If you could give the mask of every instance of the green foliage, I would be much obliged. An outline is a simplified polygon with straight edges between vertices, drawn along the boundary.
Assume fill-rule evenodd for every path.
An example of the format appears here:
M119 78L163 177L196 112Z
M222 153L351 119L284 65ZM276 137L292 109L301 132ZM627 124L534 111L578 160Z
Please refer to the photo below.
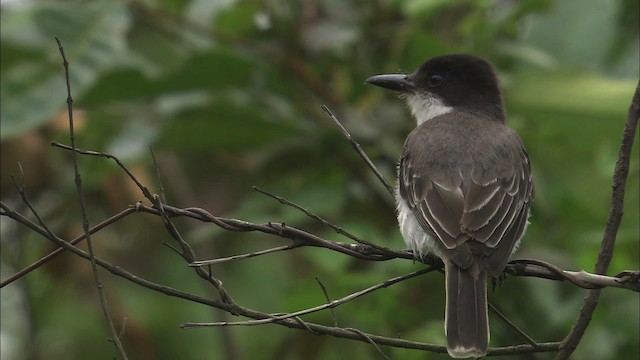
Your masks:
M364 239L387 247L402 248L392 200L319 107L324 103L332 109L390 181L404 138L413 124L398 98L363 84L366 77L383 72L411 71L434 54L468 52L484 56L495 64L503 85L510 123L521 135L533 161L536 190L532 221L519 255L540 258L567 269L592 271L607 216L612 173L626 113L638 75L637 1L591 0L460 1L334 0L302 1L97 1L4 2L1 17L1 78L2 200L19 204L9 177L18 159L39 183L30 188L31 197L55 232L66 239L77 236L81 230L68 153L46 146L50 140L67 142L64 72L53 35L60 37L70 64L79 147L118 154L150 188L157 188L148 146L153 147L169 202L176 206L198 206L220 215L256 222L284 222L330 239L347 240L295 210L251 190L253 184L295 202ZM105 274L105 288L118 326L127 318L124 345L131 358L170 359L210 358L287 359L379 358L372 345L312 335L275 326L180 331L179 324L190 321L240 320L199 305L162 296ZM112 351L87 263L65 255L2 290L2 356L15 359L112 357ZM421 267L408 261L373 263L357 261L323 249L308 248L213 267L238 302L266 312L298 311L327 301L315 279L320 279L334 299ZM441 275L431 274L378 291L335 309L340 326L420 341L442 343L443 284ZM215 296L163 242L172 242L157 219L139 214L100 232L95 241L97 254L140 276L204 296ZM568 284L525 278L511 278L490 297L507 316L538 341L560 341L574 320L585 292ZM638 295L607 288L575 359L620 359L638 356ZM88 194L90 220L94 224L142 198L116 166L101 158L81 158L81 168ZM257 233L232 233L178 219L180 230L202 259L245 253L287 243L281 239ZM609 274L639 268L638 151L634 151L623 220ZM2 279L52 250L49 244L2 218ZM495 317L491 318L493 347L522 341ZM382 348L392 358L445 359L446 355ZM304 319L331 325L331 314L322 311Z
M124 53L126 45L124 36L130 21L129 13L122 3L95 2L79 7L73 4L55 3L44 3L37 6L27 6L10 13L2 12L3 29L2 40L9 43L9 49L3 49L3 55L9 54L9 65L3 64L2 95L2 140L41 125L50 119L53 114L60 109L60 100L50 94L62 93L65 89L64 74L59 71L60 58L53 53L44 50L52 47L51 39L54 34L65 40L68 59L74 64L74 71L70 74L75 96L82 96L88 88L94 86L101 73L109 69ZM31 54L22 58L12 58L13 47L23 50L40 52L36 58Z

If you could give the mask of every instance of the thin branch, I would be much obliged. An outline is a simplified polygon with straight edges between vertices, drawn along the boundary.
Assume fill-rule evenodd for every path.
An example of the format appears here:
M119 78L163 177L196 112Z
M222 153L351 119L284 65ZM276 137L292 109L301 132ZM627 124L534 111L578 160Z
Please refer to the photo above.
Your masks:
M209 260L195 261L189 264L189 266L196 267L214 265L229 262L240 260L243 260L272 253L284 251L294 249L304 245L300 243L292 243L294 244L280 246L259 251L237 255Z
M97 257L95 259L97 264L114 275L121 277L133 283L166 295L213 307L253 319L265 319L274 316L268 314L249 309L235 304L229 304L218 300L206 298L183 292L173 288L148 281ZM357 341L370 342L352 330L327 326L303 321L298 317L274 321L280 325L295 329L304 330L316 335L328 335L338 338L352 339ZM71 252L89 261L91 257L85 252L57 237L53 236L42 228L25 217L3 204L3 212L13 219L27 226L44 237ZM446 346L423 343L391 337L386 337L362 332L372 341L380 345L442 353L446 353ZM498 355L534 353L557 351L560 345L559 341L558 342L540 343L535 347L528 345L518 345L496 348L489 348L488 355Z
M215 307L227 311L231 310L230 306L218 300L204 298L177 290L166 286L154 283L139 277L98 257L95 256L96 264L115 275L123 278L136 284L159 292L169 296L180 298L198 303ZM90 255L66 241L58 237L43 227L34 223L23 215L15 211L0 201L0 205L7 216L28 227L45 238L51 241L58 246L86 260L90 261Z
M89 229L89 224L86 203L77 158L75 141L73 111L73 102L70 79L69 64L65 55L64 49L57 35L55 38L63 62L67 92L67 105L69 125L69 137L72 150L72 158L76 188L78 194L81 212L83 228L91 261L91 266L99 297L103 313L107 321L110 333L111 333L113 342L121 358L126 360L127 356L119 337L112 319L103 286L97 268L93 246Z
M52 141L51 144L52 146L57 147L77 153L85 155L101 157L110 159L114 161L121 168L143 193L144 197L152 201L153 196L146 186L144 186L133 174L116 156L107 153L89 150L85 150L77 148L54 141Z
M343 134L351 144L354 149L361 157L367 165L385 187L391 196L395 196L395 192L393 188L386 180L378 170L363 150L360 145L351 135L327 106L323 105L322 104L321 108L332 121L339 127Z
M256 191L271 198L276 200L282 204L289 206L302 212L309 217L333 229L337 233L357 242L364 242L356 236L332 223L313 213L307 209L284 198L267 191L256 186L251 187ZM367 245L371 245L370 243L366 243Z
M181 326L183 329L187 329L203 327L236 326L252 326L275 322L316 312L327 309L334 308L364 295L372 292L420 275L431 272L438 269L433 267L428 267L411 273L393 278L386 281L348 295L339 299L327 302L327 303L310 308L291 313L280 315L273 315L268 318L256 320L233 322L190 323L186 323Z
M152 201L156 209L159 209L159 213L168 232L178 243L182 250L181 255L189 264L197 260L195 253L189 244L183 239L175 225L171 220L171 219L164 210L164 206L160 200L160 196L153 196ZM222 301L229 304L233 304L235 303L230 295L223 286L223 282L214 277L211 272L208 272L204 269L200 267L193 267L198 276L212 284L218 292Z
M317 282L321 289L324 295L327 302L327 303L331 303L331 299L326 288L322 282L317 278L319 277L315 277L316 282ZM333 307L329 307L332 316L332 320L334 327L338 327L338 323L336 315Z
M506 274L518 276L527 276L559 281L566 280L579 287L586 289L599 289L605 287L613 287L631 290L636 292L640 292L640 275L638 270L623 272L614 276L608 276L589 273L585 271L575 271L563 270L550 263L535 259L515 259L510 261L505 269Z
M226 222L219 218L212 215L203 209L197 208L178 209L167 205L163 205L163 211L174 211L173 215L184 215L214 223L224 229L231 231L261 231L267 233L276 234L285 237L294 238L299 237L303 238L313 246L323 246L363 259L368 260L381 261L393 258L402 258L413 259L413 255L405 251L397 251L377 246L369 246L362 244L358 245L333 242L328 241L320 238L315 235L281 224L272 223L265 225L252 224L251 228L246 228L246 225L251 223L239 220L227 219ZM52 141L52 145L67 150L73 151L85 155L102 157L114 160L127 174L136 184L142 192L145 197L155 206L157 202L154 197L150 192L131 172L118 158L111 154L89 150L77 149L73 150L72 147ZM141 204L137 208L142 211L152 212L161 215L157 210ZM337 244L334 248L333 244ZM193 216L195 214L200 216Z
M249 258L292 248L307 246L321 247L360 259L379 261L385 261L395 259L403 259L416 261L411 252L388 249L383 253L363 245L338 242L324 239L295 228L287 227L296 230L291 232L278 231L273 224L258 224L236 219L232 219L215 216L203 209L197 208L178 208L162 203L163 210L168 217L185 216L199 221L213 223L229 231L242 232L248 232L255 231L291 239L293 243L291 244L250 253L231 256L231 257L208 260L192 261L189 266L205 266ZM577 272L560 269L556 266L543 261L531 259L517 259L510 262L505 269L505 273L514 276L523 276L534 277L558 281L568 281L579 287L587 288L614 287L636 291L640 291L639 270L627 271L612 277L592 274L582 271ZM113 222L122 215L138 212L148 213L159 216L157 209L139 203L130 207L126 210L91 229L92 233ZM6 204L0 201L1 215L14 218L13 213ZM434 258L427 258L421 261L427 265L441 268L443 264ZM84 238L83 234L72 241L73 245ZM181 255L181 250L175 251Z
M491 303L489 301L488 306L492 311L496 315L504 322L517 334L534 347L538 345L538 343L521 329Z
M378 352L383 358L387 360L391 360L382 350L374 340L366 334L365 333L358 329L352 328L346 328L347 330L352 331L358 334L363 337L366 341L373 345Z
M58 247L58 248L30 265L15 273L0 283L0 288L1 288L17 280L43 265L65 251L64 247ZM116 222L125 217L137 211L134 207L130 207L92 227L89 231L90 234L94 234L105 227ZM71 245L75 245L85 239L85 234L81 234L69 242ZM6 204L2 203L2 209L5 210ZM6 215L4 212L0 215Z
M167 205L163 205L165 212L170 216L186 216L204 222L211 222L229 231L243 232L256 231L288 238L301 244L298 246L310 246L321 247L360 259L379 261L385 261L398 258L416 261L410 252L388 249L383 253L365 246L339 242L323 239L317 236L283 224L258 224L246 221L215 216L203 209L197 208L178 208ZM526 276L535 277L558 281L566 280L577 286L588 289L607 286L639 291L638 282L638 277L628 276L609 277L600 275L596 276L583 271L577 272L563 270L554 265L540 260L528 259L518 259L510 262L505 269L505 273L514 276ZM427 258L421 261L427 265L441 268L442 264L436 259ZM157 214L156 209L140 204L139 211ZM216 263L216 259L195 262L195 264L211 264ZM291 231L277 231L279 226L285 227ZM627 273L638 272L631 271Z
M361 244L366 245L375 249L383 251L389 250L388 248L382 247L377 245L361 239L347 231L336 225L313 213L307 209L286 199L285 198L271 193L255 186L254 185L253 189L261 193L278 201L283 204L294 208L302 212L309 217L322 223L327 226L331 228L337 233L342 235Z
M623 213L624 196L627 177L629 171L631 152L640 115L640 82L638 82L629 109L623 133L617 162L614 170L611 201L610 208L602 242L595 266L595 273L601 275L605 274L612 258L615 241ZM589 324L598 301L600 294L600 289L589 290L585 297L578 316L568 335L564 339L560 350L556 357L556 360L568 359L578 346Z
M196 259L195 254L187 242L183 240L177 229L168 216L164 212L164 206L161 201L159 196L152 194L133 174L118 158L113 155L107 153L88 150L82 150L56 142L52 142L52 145L61 148L86 155L102 157L114 160L127 174L138 187L146 198L154 205L155 209L160 210L155 213L161 216L166 229L169 233L178 243L182 249L181 256L189 263L193 263ZM214 277L203 269L196 267L195 270L200 277L210 282L218 291L221 297L226 301L233 302L230 296L222 286L222 282ZM135 209L140 210L144 208L149 209L140 203Z
M171 207L166 207L163 211L172 212L176 215L183 215L190 216L194 213L198 215L200 219L207 222L211 222L227 230L234 231L258 231L275 235L297 241L303 241L308 246L325 247L360 259L380 261L395 257L401 257L412 258L412 255L406 252L393 251L391 250L384 252L366 247L366 245L335 242L321 238L315 235L282 223L271 222L266 224L256 224L245 221L232 219L226 219L214 216L205 210L200 208L193 208L179 209ZM155 209L142 207L142 211L148 211L155 212ZM360 251L363 246L368 250Z

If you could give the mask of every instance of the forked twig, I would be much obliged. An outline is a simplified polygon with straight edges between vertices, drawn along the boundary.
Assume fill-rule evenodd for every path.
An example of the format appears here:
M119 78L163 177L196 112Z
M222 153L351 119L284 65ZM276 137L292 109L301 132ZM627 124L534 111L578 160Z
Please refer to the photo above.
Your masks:
M0 288L1 288L17 280L43 265L65 251L64 247L59 247L39 260L11 275L0 283ZM90 234L93 234L109 225L114 223L127 216L138 211L134 208L130 207L92 227L89 231ZM85 239L85 235L82 234L68 242L72 245L74 245ZM5 207L2 203L2 210L7 211L9 207Z

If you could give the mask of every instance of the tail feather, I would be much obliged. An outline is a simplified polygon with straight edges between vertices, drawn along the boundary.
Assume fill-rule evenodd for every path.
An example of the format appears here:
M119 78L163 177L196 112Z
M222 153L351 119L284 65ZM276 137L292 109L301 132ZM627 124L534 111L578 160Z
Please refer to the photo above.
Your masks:
M489 328L487 310L487 296L486 292L487 280L487 274L483 270L475 278L470 271L459 267L450 261L445 261L446 295L445 330L447 338L447 349L450 356L456 358L480 357L486 355L489 341Z

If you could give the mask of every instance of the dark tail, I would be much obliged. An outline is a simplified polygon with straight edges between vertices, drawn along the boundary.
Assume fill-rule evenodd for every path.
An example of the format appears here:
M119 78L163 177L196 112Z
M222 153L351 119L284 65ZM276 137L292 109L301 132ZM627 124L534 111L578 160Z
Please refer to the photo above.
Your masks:
M487 299L486 295L487 275L483 270L476 279L468 270L461 268L449 261L445 261L446 295L445 331L447 338L447 349L450 356L454 358L476 358L486 355L489 339L489 328L487 312Z

